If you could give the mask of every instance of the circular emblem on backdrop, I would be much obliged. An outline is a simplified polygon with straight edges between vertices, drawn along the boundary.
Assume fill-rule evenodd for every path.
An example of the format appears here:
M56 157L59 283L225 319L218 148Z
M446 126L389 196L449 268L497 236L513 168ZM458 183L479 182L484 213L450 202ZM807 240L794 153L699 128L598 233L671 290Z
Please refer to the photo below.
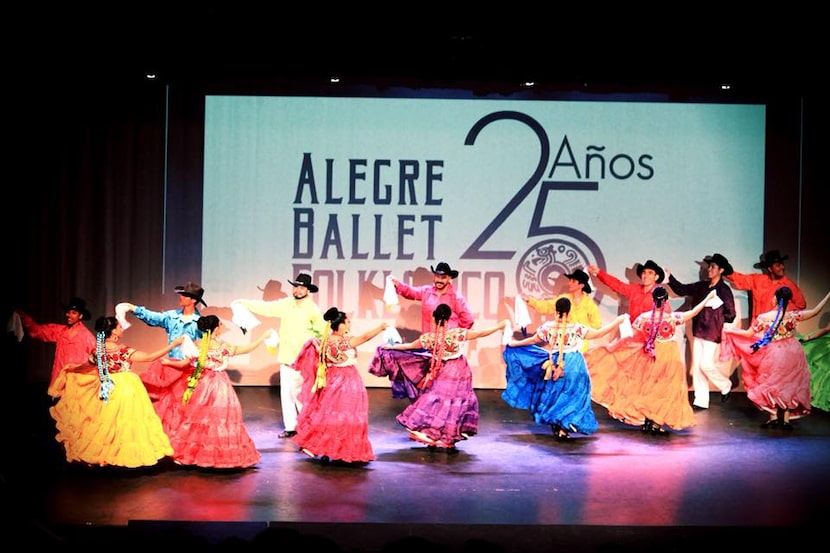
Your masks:
M572 273L575 269L584 269L588 265L604 266L604 259L596 244L583 234L578 238L564 234L552 234L530 247L520 259L517 268L516 281L519 294L540 298L549 298L567 291L567 279L564 275ZM601 301L602 295L596 288L595 283L590 282L594 291L592 295L597 302Z

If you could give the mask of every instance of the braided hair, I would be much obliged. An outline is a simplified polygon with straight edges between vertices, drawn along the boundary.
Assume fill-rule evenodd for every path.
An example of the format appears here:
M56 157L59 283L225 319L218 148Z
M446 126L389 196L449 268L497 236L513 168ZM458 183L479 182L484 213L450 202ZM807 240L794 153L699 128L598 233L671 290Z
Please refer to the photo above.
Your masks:
M117 327L118 323L117 319L112 316L102 316L97 319L95 324L96 338L96 360L100 385L99 394L99 398L106 403L114 386L114 382L111 377L108 368L108 357L106 347L106 339L110 337L113 330Z
M666 303L668 299L668 292L663 286L656 286L652 292L652 296L654 304L651 313L651 325L649 330L649 334L646 340L644 347L645 351L650 355L653 360L656 356L655 347L655 342L666 311ZM658 309L660 310L659 319L655 325L655 316Z
M751 345L752 352L754 353L771 342L778 329L783 321L787 306L793 295L792 290L786 286L782 286L776 290L775 295L777 306L777 311L773 322L761 338Z
M213 333L218 327L220 323L220 319L215 315L201 316L197 321L197 327L203 334L201 341L198 359L194 371L187 379L187 387L182 398L182 403L185 404L189 401L203 374L211 343Z
M432 366L438 367L442 362L446 347L445 335L447 330L446 325L450 318L452 313L451 308L446 304L441 303L433 313L433 317L436 324L436 328L432 354L433 354Z
M449 305L441 303L433 312L433 318L436 326L434 334L429 371L419 384L419 388L424 389L428 387L435 379L438 375L443 364L443 358L446 348L446 324L452 315L452 311Z
M556 343L558 355L556 365L553 367L552 352L548 355L551 366L545 374L545 380L550 379L552 369L554 381L561 375L564 369L564 354L563 350L569 315L571 308L571 303L570 299L563 297L556 301L555 306L557 314L556 335Z
M347 316L345 312L341 311L336 307L330 307L324 314L323 318L326 322L326 326L321 337L320 350L317 369L314 383L312 387L312 392L318 391L326 386L326 377L327 371L326 352L330 335L332 330L336 330L347 320Z

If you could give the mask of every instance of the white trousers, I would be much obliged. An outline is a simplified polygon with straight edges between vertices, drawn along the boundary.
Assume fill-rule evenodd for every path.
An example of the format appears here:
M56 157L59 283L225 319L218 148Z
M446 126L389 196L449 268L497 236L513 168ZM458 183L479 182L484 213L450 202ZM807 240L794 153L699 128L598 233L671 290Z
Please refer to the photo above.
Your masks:
M730 392L732 385L730 378L722 372L719 360L720 344L695 337L693 337L692 346L691 371L694 394L693 405L704 408L709 408L710 382L715 385L722 395Z
M302 380L301 373L289 365L280 364L280 396L283 422L285 431L295 431L297 426L298 414L302 407L299 398L302 385Z

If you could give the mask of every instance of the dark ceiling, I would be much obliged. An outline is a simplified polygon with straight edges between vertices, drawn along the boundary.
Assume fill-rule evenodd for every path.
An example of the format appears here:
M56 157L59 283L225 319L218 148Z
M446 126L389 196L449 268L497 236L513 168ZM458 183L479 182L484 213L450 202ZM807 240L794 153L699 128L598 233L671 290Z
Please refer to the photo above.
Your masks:
M597 5L563 8L556 4L535 3L520 15L515 2L500 8L485 8L481 3L393 4L371 8L317 5L303 8L263 3L205 1L173 3L137 2L96 10L67 6L50 8L49 17L39 19L37 33L29 36L29 56L42 76L56 73L72 80L99 75L122 76L152 72L167 80L183 79L215 83L326 79L335 73L347 84L512 87L525 80L560 89L587 87L619 91L686 88L704 89L728 82L739 90L807 90L819 79L808 60L826 58L826 46L819 33L812 33L814 17L801 12L760 15L695 4L671 4L672 13L665 12L668 5L605 8Z

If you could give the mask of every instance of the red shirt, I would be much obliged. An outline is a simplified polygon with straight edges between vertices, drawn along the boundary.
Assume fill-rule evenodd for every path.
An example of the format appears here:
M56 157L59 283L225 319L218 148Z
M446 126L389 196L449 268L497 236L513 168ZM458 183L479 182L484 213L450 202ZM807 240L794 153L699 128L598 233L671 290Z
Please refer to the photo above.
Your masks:
M646 291L643 285L639 283L633 284L624 282L600 269L596 275L599 281L608 286L619 295L625 297L629 300L629 313L631 321L635 320L637 316L644 312L651 311L654 304L652 294L654 287ZM666 308L669 312L672 308L666 301Z
M21 314L21 321L26 332L33 339L48 342L54 342L56 346L55 355L49 385L49 393L53 398L62 395L62 390L53 390L52 385L66 364L71 363L86 363L90 354L96 350L96 340L94 335L83 323L79 322L70 327L65 324L50 323L46 324L39 324L27 314Z
M771 310L775 308L773 301L776 290L781 287L786 286L792 290L793 297L789 304L787 309L806 309L806 301L801 290L792 280L785 276L775 281L767 274L746 274L734 272L726 278L735 289L751 291L752 311L750 315L750 321L760 314Z

